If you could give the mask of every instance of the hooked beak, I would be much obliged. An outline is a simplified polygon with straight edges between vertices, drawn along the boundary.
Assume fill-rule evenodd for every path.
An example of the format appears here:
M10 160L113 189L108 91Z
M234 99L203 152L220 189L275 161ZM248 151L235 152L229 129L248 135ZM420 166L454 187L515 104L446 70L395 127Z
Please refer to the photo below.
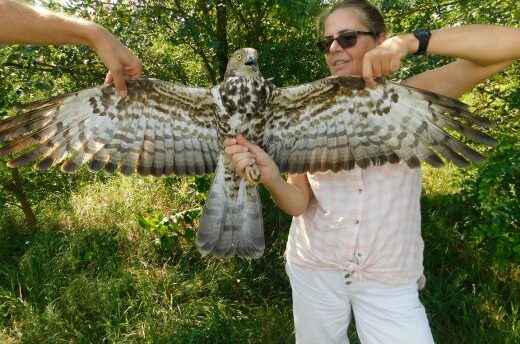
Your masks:
M257 67L256 58L255 59L254 55L249 55L247 60L244 64L251 67L252 69L256 71Z

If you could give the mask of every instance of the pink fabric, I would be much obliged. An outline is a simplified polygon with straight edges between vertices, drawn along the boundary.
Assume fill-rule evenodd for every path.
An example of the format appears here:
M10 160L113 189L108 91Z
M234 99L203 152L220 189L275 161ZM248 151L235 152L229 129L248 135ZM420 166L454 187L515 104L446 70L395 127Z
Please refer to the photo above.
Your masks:
M421 235L420 197L421 189L421 169L411 169L404 163L393 165L389 164L365 169L356 168L348 172L307 174L308 179L315 196L302 216L293 218L286 250L286 260L304 267L318 269L341 269L351 273L359 282L367 279L390 285L401 285L417 281L423 285L423 249L424 245Z

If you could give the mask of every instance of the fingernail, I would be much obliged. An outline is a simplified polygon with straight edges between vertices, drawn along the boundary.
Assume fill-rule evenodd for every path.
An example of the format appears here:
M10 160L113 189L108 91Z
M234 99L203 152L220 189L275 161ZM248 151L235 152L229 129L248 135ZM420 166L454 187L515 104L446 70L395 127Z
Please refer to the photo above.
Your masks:
M119 95L122 97L126 97L127 93L126 91L119 91Z

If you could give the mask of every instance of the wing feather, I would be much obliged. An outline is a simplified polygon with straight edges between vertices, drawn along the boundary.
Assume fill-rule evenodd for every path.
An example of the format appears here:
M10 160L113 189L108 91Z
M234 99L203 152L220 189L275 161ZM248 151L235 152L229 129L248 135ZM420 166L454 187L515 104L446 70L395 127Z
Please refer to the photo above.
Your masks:
M142 152L139 158L137 168L139 175L147 176L151 174L154 161L154 156L159 153L156 153L156 142L159 142L159 139L156 140L156 130L155 126L157 121L155 116L153 116L145 123L146 127L144 131L144 136L142 146Z
M183 176L187 174L187 170L189 162L187 161L186 154L186 149L184 140L183 136L173 134L174 148L174 170L176 175Z
M164 175L176 174L175 162L175 158L176 154L173 136L173 130L171 121L167 120L164 125L164 129L163 133L164 137L165 159L164 166Z
M357 77L331 77L307 84L277 89L272 103L273 121L265 133L263 144L283 172L291 173L336 171L352 169L356 165L362 168L389 163L405 162L411 167L418 167L421 161L425 161L435 167L443 166L443 162L439 155L461 167L483 160L483 156L474 149L455 138L446 130L452 130L478 143L489 145L497 144L493 138L479 130L478 126L486 128L493 126L492 122L469 112L467 105L457 100L433 93L380 80L376 89L365 88L364 79Z
M122 148L123 156L121 166L121 173L127 176L132 174L136 170L140 155L142 151L142 146L144 138L145 131L147 119L145 116L140 116L135 118L130 129L127 134L122 143Z
M210 145L205 141L200 139L199 143L203 161L200 167L207 168L211 171L215 170L215 166L212 158L211 155L212 154ZM204 175L204 172L200 173Z
M213 97L209 89L177 85L154 79L128 80L128 97L120 98L113 86L105 85L30 103L21 107L17 115L0 121L0 141L6 142L0 146L0 158L8 155L12 156L9 166L16 166L37 161L36 168L45 169L62 163L61 170L68 172L73 171L87 163L91 172L105 168L109 172L114 172L120 165L122 174L128 175L136 171L142 175L195 174L212 173L222 149L216 131Z
M190 137L185 132L182 136L182 139L184 143L184 157L185 161L186 173L188 175L193 175L196 173L195 162L195 157L193 144Z
M455 130L472 139L477 142L489 145L497 143L494 139L485 134L443 115L435 115L434 105L429 104L427 109L417 110L425 106L424 102L411 101L411 97L401 97L403 100L400 105L409 113L404 117L400 124L407 129L407 133L415 135L417 141L421 140L424 144L430 144L434 149L446 152L445 157L459 166L464 167L471 165L468 159L477 163L483 161L484 157L479 153L470 147L463 144L448 133L443 130L443 127ZM438 107L436 111L449 111L449 109L442 107ZM423 117L415 115L416 112L424 113ZM418 145L415 141L413 144Z
M165 146L164 127L160 125L159 121L154 121L154 134L155 140L151 141L154 142L154 154L151 155L152 160L151 165L151 174L156 177L159 177L165 174L166 150Z
M108 161L109 157L108 151L106 146L102 148L97 152L97 153L93 155L92 159L90 160L88 164L88 168L90 172L97 172L104 168Z

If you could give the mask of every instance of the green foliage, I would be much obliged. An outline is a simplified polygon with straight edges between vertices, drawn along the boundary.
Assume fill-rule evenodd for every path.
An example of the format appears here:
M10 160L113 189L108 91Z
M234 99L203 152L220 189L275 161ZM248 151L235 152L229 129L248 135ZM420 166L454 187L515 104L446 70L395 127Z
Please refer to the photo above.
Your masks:
M201 214L201 208L187 210L176 213L172 216L166 217L152 208L148 208L145 215L141 214L137 214L137 221L142 228L154 236L154 243L159 251L166 253L174 253L178 255L182 255L190 251L195 249L195 237L196 233L195 220L199 218Z
M518 230L520 226L520 150L515 141L507 145L502 142L502 146L498 147L494 153L490 156L487 163L479 169L478 175L466 180L463 186L461 202L470 206L465 215L465 225L468 230L468 245L477 250L491 263L497 263L502 266L507 266L512 263L520 264L520 234Z

